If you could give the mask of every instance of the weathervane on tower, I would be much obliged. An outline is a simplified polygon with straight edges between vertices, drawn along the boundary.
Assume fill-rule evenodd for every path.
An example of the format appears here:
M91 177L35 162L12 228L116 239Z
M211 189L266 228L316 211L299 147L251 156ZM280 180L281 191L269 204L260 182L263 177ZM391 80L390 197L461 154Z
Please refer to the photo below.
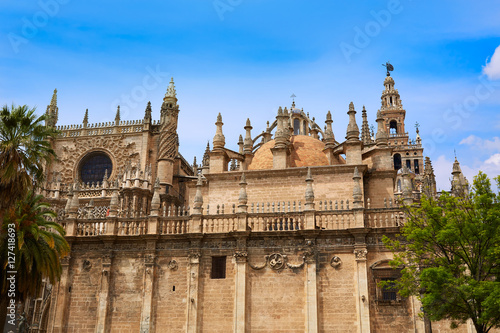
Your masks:
M386 67L387 72L387 76L390 76L390 71L393 71L394 69L393 65L389 63L391 62L387 61L386 64L382 64L382 66Z

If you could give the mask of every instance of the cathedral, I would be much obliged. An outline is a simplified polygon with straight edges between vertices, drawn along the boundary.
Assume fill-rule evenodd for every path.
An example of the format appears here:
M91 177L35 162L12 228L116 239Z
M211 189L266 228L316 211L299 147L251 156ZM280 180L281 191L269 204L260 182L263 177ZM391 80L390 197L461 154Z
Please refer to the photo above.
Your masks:
M182 119L173 79L169 84L159 114L147 104L143 120L121 120L119 107L114 122L91 124L87 112L81 124L58 125L57 89L47 109L47 125L57 128L60 135L51 142L59 159L46 167L46 183L42 192L57 213L71 248L71 255L62 259L63 271L60 283L45 286L43 292L26 305L32 332L407 332L426 332L425 323L419 315L420 305L416 298L402 298L393 287L380 287L379 282L397 280L399 272L388 265L391 255L382 242L382 236L395 237L405 219L399 203L411 204L423 194L436 195L436 183L431 161L424 154L418 128L414 134L407 131L404 108L393 78L388 71L374 130L369 125L365 108L359 113L352 101L346 108L349 122L345 134L332 131L333 114L312 117L294 102L288 107L279 107L274 119L268 119L266 130L255 135L250 119L245 122L244 135L233 139L238 151L227 148L222 114L215 115L214 140L207 146L200 164L187 162L179 151L177 125ZM466 189L467 183L456 160L453 169L453 190ZM432 323L434 331L449 332L449 323ZM470 328L463 324L456 332L469 332ZM315 122L321 116L326 120L323 126ZM347 117L340 111L335 117Z

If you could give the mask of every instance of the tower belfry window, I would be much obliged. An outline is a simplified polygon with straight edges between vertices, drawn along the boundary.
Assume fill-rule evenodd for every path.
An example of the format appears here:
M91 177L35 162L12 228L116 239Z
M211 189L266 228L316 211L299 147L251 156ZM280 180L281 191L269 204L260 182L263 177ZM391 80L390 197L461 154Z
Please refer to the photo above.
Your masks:
M397 134L397 122L396 120L392 120L389 125L390 129L390 134Z

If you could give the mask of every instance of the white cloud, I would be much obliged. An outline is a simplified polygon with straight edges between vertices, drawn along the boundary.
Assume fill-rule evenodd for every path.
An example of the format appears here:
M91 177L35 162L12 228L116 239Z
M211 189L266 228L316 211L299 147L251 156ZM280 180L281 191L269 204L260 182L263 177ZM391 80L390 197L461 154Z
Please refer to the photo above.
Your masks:
M493 137L492 140L484 139L481 138L474 135L471 135L466 138L461 140L460 142L461 146L462 144L471 146L473 148L483 151L500 151L500 138L498 137Z
M493 55L490 59L488 59L486 64L483 68L483 73L487 75L490 80L495 80L500 79L500 46L498 47L497 47Z

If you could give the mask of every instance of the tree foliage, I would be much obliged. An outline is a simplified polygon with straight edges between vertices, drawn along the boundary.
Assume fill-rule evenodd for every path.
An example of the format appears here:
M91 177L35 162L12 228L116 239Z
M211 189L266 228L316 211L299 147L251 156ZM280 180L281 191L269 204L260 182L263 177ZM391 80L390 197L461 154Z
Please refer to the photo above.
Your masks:
M445 319L451 320L453 328L471 318L478 333L485 333L500 325L500 196L492 191L490 181L481 171L474 179L473 187L470 195L457 197L444 193L437 198L423 197L418 205L404 207L407 220L401 231L400 238L394 239L385 238L384 242L394 253L394 260L390 263L394 267L403 267L402 275L397 284L402 296L416 295L421 298L423 309L427 317L433 321ZM495 179L499 187L500 176Z
M7 212L4 217L0 235L0 262L2 266L0 271L1 287L1 295L6 295L8 284L6 277L6 271L16 271L16 295L19 301L23 301L29 296L36 295L42 286L42 278L48 278L52 285L60 279L61 271L60 259L69 253L69 246L64 237L65 232L61 225L53 221L56 215L49 207L48 203L42 202L43 197L30 191L24 199L17 201L16 205ZM15 247L7 241L9 227L15 228L16 240ZM8 266L8 255L10 251L15 259L14 268Z
M55 157L55 153L47 139L55 135L56 131L52 128L48 127L43 124L47 116L45 114L39 117L35 113L35 108L31 109L26 105L20 106L12 105L11 109L6 105L0 110L0 217L7 208L14 206L16 200L20 199L32 188L37 186L43 180L44 176L43 169L45 164L49 163Z

